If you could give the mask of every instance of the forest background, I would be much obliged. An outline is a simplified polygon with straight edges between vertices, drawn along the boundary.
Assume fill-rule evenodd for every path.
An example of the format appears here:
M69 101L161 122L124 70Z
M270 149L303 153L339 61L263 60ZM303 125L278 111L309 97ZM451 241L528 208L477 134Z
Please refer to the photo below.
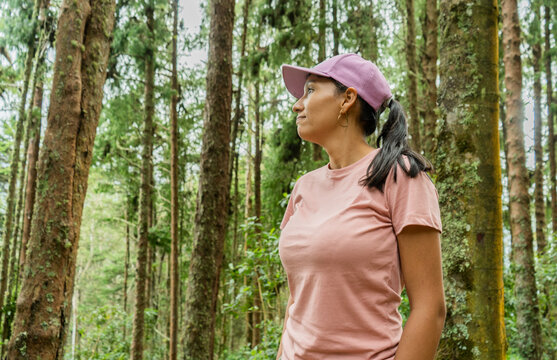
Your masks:
M0 291L2 351L13 359L39 353L43 359L164 359L168 358L275 359L287 300L286 278L278 254L279 225L295 180L300 176L329 162L324 150L298 138L292 106L295 100L284 88L279 66L284 63L310 67L335 53L356 52L376 63L386 76L396 99L407 109L412 146L432 160L443 218L443 261L448 314L438 353L438 359L555 359L557 351L555 237L557 226L553 121L555 117L554 79L557 8L555 0L488 1L374 0L245 0L218 2L235 10L213 17L219 6L208 2L148 0L134 1L35 1L11 0L0 3L0 232L3 240ZM56 125L65 100L55 104L50 99L71 99L71 89L56 87L68 73L55 66L58 61L70 64L91 49L107 58L94 63L94 72L107 78L81 83L80 88L97 87L91 112L83 111L75 117L98 119L98 127L84 156L91 163L88 175L79 179L87 191L74 237L61 230L48 243L38 229L49 228L45 203L57 208L55 184L63 184L67 173L54 166L66 155L52 148L69 143L64 136L47 136L46 123ZM202 223L221 225L223 217L199 205L198 193L204 178L203 158L227 165L208 181L221 186L210 190L220 195L228 191L221 260L218 267L218 248L208 255L195 248L205 237L198 217L202 208L209 214ZM71 38L60 25L63 5L78 17L99 15L106 40L98 45ZM231 81L212 94L210 40L231 37ZM196 305L195 261L215 260L213 279L218 279L218 293L200 293L206 304ZM229 156L204 146L220 125L209 126L215 105L227 98L229 109L215 115L230 137ZM36 319L24 330L25 302L44 305L44 314L61 313L62 321ZM26 244L69 259L60 271L47 262L26 260L34 256ZM40 301L25 291L45 268L48 285ZM479 181L485 181L492 207L476 200ZM43 334L53 346L34 349L30 338ZM411 308L404 293L400 312L405 320ZM480 169L488 157L494 158L491 175ZM226 60L225 40L212 53ZM458 77L478 88L449 83ZM490 219L487 225L467 213ZM67 289L52 279L66 278ZM44 176L54 168L62 177ZM512 49L522 62L512 64ZM451 114L459 119L457 127L450 124ZM485 233L488 247L478 247ZM492 283L479 273L486 268ZM195 328L208 321L205 331ZM486 88L498 94L486 97ZM375 146L376 132L368 140ZM35 187L38 200L33 213ZM47 137L51 148L42 149ZM60 285L65 291L47 290ZM454 112L452 102L463 106Z

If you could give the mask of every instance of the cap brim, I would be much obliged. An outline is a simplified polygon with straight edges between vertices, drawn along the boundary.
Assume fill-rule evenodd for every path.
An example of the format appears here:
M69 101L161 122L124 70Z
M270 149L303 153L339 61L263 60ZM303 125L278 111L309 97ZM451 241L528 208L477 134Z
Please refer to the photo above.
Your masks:
M299 98L303 96L304 92L304 87L306 80L307 74L313 74L328 77L328 75L322 72L316 70L303 67L296 66L284 64L281 67L284 82L287 89L294 97Z

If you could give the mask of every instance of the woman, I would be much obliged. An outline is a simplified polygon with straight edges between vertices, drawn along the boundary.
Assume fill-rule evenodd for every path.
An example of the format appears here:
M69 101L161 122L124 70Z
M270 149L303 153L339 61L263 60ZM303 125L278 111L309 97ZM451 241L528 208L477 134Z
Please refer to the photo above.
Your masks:
M441 261L440 236L442 229L436 188L427 173L432 167L428 160L409 148L407 142L407 125L401 105L392 98L388 83L375 65L355 54L343 54L328 59L312 68L282 65L283 78L288 91L298 99L292 108L298 115L296 122L299 136L303 139L321 145L329 155L329 164L301 176L294 186L280 228L279 253L287 275L290 292L277 359L288 360L304 359L377 360L433 359L444 323L445 309ZM386 107L390 108L389 116L377 140L377 147L382 142L382 148L371 148L364 139L375 130L378 118ZM407 289L411 312L403 330L399 307L403 286Z

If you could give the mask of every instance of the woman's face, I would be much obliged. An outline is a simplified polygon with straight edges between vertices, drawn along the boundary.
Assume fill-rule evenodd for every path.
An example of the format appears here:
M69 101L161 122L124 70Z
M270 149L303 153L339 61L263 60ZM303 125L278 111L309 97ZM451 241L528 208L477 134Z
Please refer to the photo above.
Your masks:
M296 121L299 136L304 140L322 145L329 136L338 128L338 124L346 120L342 117L338 119L339 113L343 99L337 92L336 87L331 80L313 75L310 75L307 79L304 88L304 95L293 105L293 111L298 114Z

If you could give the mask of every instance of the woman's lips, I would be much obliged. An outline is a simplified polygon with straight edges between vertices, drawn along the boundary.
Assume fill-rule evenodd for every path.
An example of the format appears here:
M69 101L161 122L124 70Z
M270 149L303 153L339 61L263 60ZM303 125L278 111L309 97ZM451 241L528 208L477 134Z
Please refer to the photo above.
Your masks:
M299 116L298 118L297 116L296 123L297 125L299 123L301 119L305 118L305 116Z

